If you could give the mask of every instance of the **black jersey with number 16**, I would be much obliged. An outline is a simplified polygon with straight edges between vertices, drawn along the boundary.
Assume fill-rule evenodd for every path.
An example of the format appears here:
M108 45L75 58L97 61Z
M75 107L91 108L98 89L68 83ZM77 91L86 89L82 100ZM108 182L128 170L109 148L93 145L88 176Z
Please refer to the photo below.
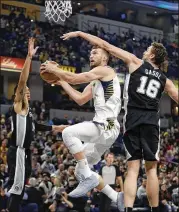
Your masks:
M159 118L159 103L166 84L166 77L160 69L156 69L149 63L144 61L142 65L135 71L131 74L128 74L126 77L123 96L124 100L124 108L126 113L124 118L125 124L125 128L128 129L140 124L152 124L157 125Z

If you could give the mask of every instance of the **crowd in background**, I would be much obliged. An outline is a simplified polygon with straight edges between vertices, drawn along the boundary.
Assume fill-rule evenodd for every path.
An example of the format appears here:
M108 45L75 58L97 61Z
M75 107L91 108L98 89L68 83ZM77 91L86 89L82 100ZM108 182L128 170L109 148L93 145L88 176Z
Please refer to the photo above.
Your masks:
M86 67L89 62L89 53L91 49L91 45L86 41L80 38L71 39L67 41L63 41L60 36L67 32L77 30L76 28L68 28L57 25L52 25L47 22L45 23L34 21L27 17L22 12L17 16L13 10L8 16L1 16L0 33L0 47L2 50L0 55L20 58L24 58L27 53L27 43L28 37L32 36L36 37L36 44L40 47L34 59L43 63L47 60L53 60L62 65L71 66L76 67L76 73L80 73L83 67ZM101 38L116 46L135 54L137 57L142 58L142 54L153 41L162 42L167 49L168 55L168 69L164 69L168 78L177 79L178 75L178 63L179 49L176 43L170 43L164 39L157 40L155 37L152 41L151 37L147 37L140 35L135 35L135 34L132 28L127 32L121 32L119 35L106 32L103 28L98 29L95 25L93 29L89 28L88 32ZM71 101L67 95L56 87L52 87L46 83L44 83L44 101L53 101L52 108L77 110L90 111L94 111L89 102L82 107L79 107ZM123 61L115 58L116 57L111 57L110 64L118 73L127 74L127 68ZM0 99L0 103L10 103L2 96ZM78 89L81 91L85 88L81 84Z
M44 62L48 59L53 60L63 65L72 66L76 67L77 72L81 72L81 68L88 64L89 58L89 53L91 49L91 45L86 41L79 38L75 38L65 42L59 37L66 32L77 30L74 28L70 28L63 27L59 25L52 25L48 22L44 23L31 20L30 18L26 18L24 14L20 13L18 16L12 11L9 16L1 16L1 34L0 38L1 46L5 51L3 51L3 56L10 56L15 57L22 58L26 55L27 49L27 41L29 36L33 36L37 38L36 41L36 45L40 46L38 53L34 59ZM127 32L121 32L121 34L111 33L113 32L108 33L102 28L99 29L95 26L93 29L89 28L88 32L101 38L107 41L112 44L128 51L135 54L137 57L142 58L143 53L147 48L153 41L162 42L167 49L169 62L169 66L167 76L177 78L178 74L177 73L179 50L177 43L171 43L164 39L158 39L135 34L132 28ZM118 73L122 72L126 72L126 67L122 61L113 57L111 60L111 66L115 68Z
M44 211L53 211L54 204L53 203L57 201L57 211L61 211L94 212L99 211L100 201L100 193L95 189L87 194L85 197L77 199L68 198L66 193L70 192L78 183L75 177L74 172L76 162L63 143L61 134L54 135L52 132L36 132L31 146L32 158L32 172L31 177L27 183L26 189L22 206L21 211L27 212L29 209L31 212ZM160 184L160 207L162 208L162 212L176 212L178 209L179 196L178 195L179 188L178 183L179 174L178 169L179 160L178 153L179 149L178 145L179 139L179 127L175 125L168 129L162 129L161 134L161 138L160 155L161 159L158 168L158 172ZM11 110L6 114L1 114L0 123L1 134L0 135L0 179L1 183L0 192L1 210L6 208L7 201L6 188L8 177L8 171L6 154L8 150L8 143L11 133L10 116ZM43 102L41 103L36 101L31 103L31 106L33 110L33 119L41 123L48 124L75 124L82 120L77 119L68 120L68 117L61 119L54 118L53 120L49 120L49 111L50 105ZM143 163L141 163L141 168L138 183L137 197L135 203L135 207L147 209L148 207L148 201L146 195L146 178ZM117 149L121 143L121 134L111 149L115 156L113 163L117 166L124 181L125 180L126 170L126 161L124 155L123 147L120 145L120 151ZM96 165L92 168L97 172L100 172L100 168L105 164L105 154L104 158ZM115 203L111 203L111 211L117 211ZM115 189L120 192L120 187L116 183Z

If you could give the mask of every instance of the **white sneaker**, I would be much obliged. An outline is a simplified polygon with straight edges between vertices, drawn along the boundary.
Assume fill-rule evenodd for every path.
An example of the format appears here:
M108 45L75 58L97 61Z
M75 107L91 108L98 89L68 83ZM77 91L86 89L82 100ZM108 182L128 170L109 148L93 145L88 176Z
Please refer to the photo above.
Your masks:
M68 194L68 196L75 198L81 197L86 195L87 193L88 192L94 188L99 185L99 182L97 177L93 174L91 176L85 179L78 184L77 188L73 190L73 191Z

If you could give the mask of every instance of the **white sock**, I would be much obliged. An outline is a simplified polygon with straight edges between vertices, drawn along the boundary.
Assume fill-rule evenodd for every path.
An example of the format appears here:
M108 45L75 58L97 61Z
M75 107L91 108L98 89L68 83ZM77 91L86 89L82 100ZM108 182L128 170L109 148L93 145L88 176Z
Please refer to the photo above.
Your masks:
M112 201L116 203L117 202L117 198L118 192L117 192L108 185L107 185L100 191L109 197Z
M91 176L92 174L91 169L90 169L88 164L87 159L83 159L78 161L77 160L78 166L77 173L79 173L79 174L84 176L85 178L85 179Z

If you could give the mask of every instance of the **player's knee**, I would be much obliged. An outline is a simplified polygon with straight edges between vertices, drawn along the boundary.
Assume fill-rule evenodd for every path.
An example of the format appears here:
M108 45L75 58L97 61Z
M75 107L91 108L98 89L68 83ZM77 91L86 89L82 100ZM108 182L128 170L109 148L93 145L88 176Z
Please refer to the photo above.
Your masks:
M127 172L127 176L133 179L137 179L139 174L138 170L134 169L128 169Z
M140 160L135 160L133 161L128 161L127 163L128 167L127 171L128 169L127 173L134 176L138 176L140 167Z
M70 147L68 146L72 144L71 143L74 139L75 137L76 139L76 135L72 127L67 127L69 128L65 128L62 133L63 142L64 142L67 147Z
M146 173L147 175L151 174L155 174L156 176L157 172L157 162L155 161L146 161L145 163L145 167Z
M83 151L83 146L81 142L77 137L76 134L71 127L67 127L69 128L65 128L62 133L62 136L64 143L69 150L71 154L75 154L80 152Z
M67 142L65 141L69 140L69 138L74 136L74 133L72 129L70 128L72 127L68 127L64 129L62 133L62 137L64 142Z

